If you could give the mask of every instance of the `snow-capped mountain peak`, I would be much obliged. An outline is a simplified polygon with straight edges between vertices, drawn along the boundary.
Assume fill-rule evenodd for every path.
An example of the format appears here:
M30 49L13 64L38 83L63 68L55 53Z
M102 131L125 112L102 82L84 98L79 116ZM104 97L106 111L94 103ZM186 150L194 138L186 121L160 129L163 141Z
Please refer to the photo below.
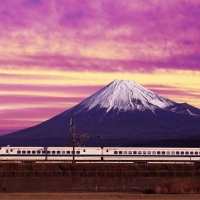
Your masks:
M87 141L87 146L128 146L146 142L155 141L162 141L167 139L167 145L169 140L170 139L183 138L184 135L189 137L192 134L197 136L200 132L200 109L194 107L186 103L177 103L164 98L153 92L132 81L115 80L111 83L94 94L82 102L58 115L36 126L3 136L0 141L2 146L10 144L13 146L24 145L24 141L27 146L37 146L35 145L51 146L60 145L65 146L69 144L70 136L64 133L69 133L69 123L72 115L75 114L76 122L76 133L85 133L90 134L90 140ZM98 136L100 135L106 136L102 140Z
M107 112L112 109L117 109L121 111L136 110L145 111L143 110L149 109L153 111L157 108L165 108L170 107L176 104L176 103L160 96L157 94L143 87L135 82L127 80L115 80L97 92L79 104L81 106L90 110L91 109L97 106L101 108L106 108Z

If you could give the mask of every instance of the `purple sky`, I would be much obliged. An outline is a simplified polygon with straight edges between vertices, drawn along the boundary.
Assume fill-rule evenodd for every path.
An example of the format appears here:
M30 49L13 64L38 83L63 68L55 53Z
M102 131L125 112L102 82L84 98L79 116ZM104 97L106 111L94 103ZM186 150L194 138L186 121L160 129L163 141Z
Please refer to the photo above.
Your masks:
M147 88L177 102L186 102L200 108L200 16L200 0L127 0L123 1L111 0L7 0L0 0L0 122L0 134L3 133L31 126L39 123L75 105L115 79L127 79L135 81Z

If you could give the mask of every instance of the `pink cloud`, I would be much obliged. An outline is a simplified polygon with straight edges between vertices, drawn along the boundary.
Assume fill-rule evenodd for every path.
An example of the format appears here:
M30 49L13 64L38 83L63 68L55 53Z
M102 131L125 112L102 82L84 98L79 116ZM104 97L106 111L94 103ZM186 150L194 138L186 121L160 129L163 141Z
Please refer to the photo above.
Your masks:
M66 71L84 72L84 71L109 73L116 72L134 72L153 73L158 69L163 69L200 70L200 0L163 0L159 1L155 0L127 0L123 1L109 0L35 0L0 0L0 56L0 68L24 70L32 68L43 69L53 69L62 71ZM19 91L27 92L27 95L1 95L0 104L6 106L22 106L26 104L26 108L18 110L3 110L1 122L9 126L9 116L13 117L13 126L22 126L26 127L36 124L38 116L45 118L51 117L67 109L85 99L86 95L90 95L99 90L102 86L85 86L69 87L21 85L12 85L12 78L20 80L27 79L27 75L0 74L0 76L8 80L9 84L1 84L1 91ZM163 86L148 85L146 87L163 96L178 96L199 99L198 91L185 91L174 88ZM44 92L48 91L65 93L65 91L70 93L79 94L79 97L71 97L53 96L49 97L31 95L31 91L40 91ZM46 76L29 75L28 79L36 80L46 78ZM29 118L24 126L17 119L18 114L23 118ZM59 77L53 76L48 78L48 80L53 80ZM51 107L41 109L41 104ZM54 104L58 105L58 108L52 109ZM31 109L34 104L35 108Z
M149 85L145 85L143 86L154 92L164 97L168 96L173 97L173 96L178 97L187 97L189 99L195 98L196 99L200 98L199 90L197 89L191 90L193 89L188 90L184 90L184 87L181 91L180 88L169 86L161 85L157 85L147 84ZM172 100L174 99L169 99Z
M17 130L33 126L47 120L52 117L64 111L67 108L54 108L51 107L47 108L34 108L20 109L20 113L18 109L3 110L3 115L0 116L1 123L0 126L0 133L5 133L4 129L5 130L9 129L8 130L13 129Z
M82 86L64 86L42 85L36 86L38 85L24 85L14 84L16 85L10 84L1 84L1 91L28 91L26 92L33 91L39 91L48 92L46 91L57 92L70 93L82 95L81 94L87 95L92 94L96 92L105 86L106 85L98 85L86 86L88 85ZM16 75L16 77L21 78L27 78L27 76L22 76ZM15 76L13 75L8 75L7 77L10 79L11 79ZM34 79L37 77L33 77Z
M26 121L30 121L35 122L33 121L39 122L42 118L46 118L47 119L67 110L69 108L57 108L53 107L45 108L37 107L39 108L33 108L29 107L31 108L22 109L20 110L20 114L18 109L8 109L3 111L4 115L0 117L1 120L12 121L22 121L22 120ZM37 119L38 117L38 121ZM34 120L31 120L32 119Z
M117 66L121 66L122 71L130 71L139 70L151 72L156 68L173 68L199 70L200 51L199 47L200 41L200 1L163 0L162 2L152 0L144 1L135 1L127 0L127 2L111 0L107 1L103 0L97 2L92 0L84 1L76 0L72 1L56 0L47 1L37 0L24 0L14 1L9 0L5 1L0 1L0 13L1 29L0 38L16 43L22 47L35 43L35 37L30 34L23 35L24 32L36 34L44 39L47 45L51 39L58 45L57 51L47 54L40 55L36 52L30 55L25 55L27 49L24 49L24 53L18 56L18 59L1 59L0 65L29 66L37 66L49 68L57 67L66 70L82 71L86 70L93 71L101 71L110 72L117 71ZM113 41L116 47L112 46L111 51L117 51L118 48L127 49L132 52L133 58L118 59L117 53L114 58L106 59L99 58L95 51L95 45ZM63 41L72 41L76 45L78 50L65 55L66 51L62 51ZM94 50L93 56L90 58L79 55L79 52L84 52L84 47L89 47ZM48 48L44 45L41 49L41 52L46 52ZM21 35L16 35L12 33L20 30ZM161 52L158 57L153 52ZM5 45L10 46L8 41ZM120 47L119 43L124 45ZM148 53L143 52L148 50ZM49 49L51 52L51 45Z
M179 69L188 70L186 69L193 70L200 70L200 54L183 55L173 56L169 58L150 59L136 59L130 60L114 59L116 60L110 59L86 58L87 57L72 57L60 55L52 55L44 54L46 55L22 56L20 60L11 60L13 59L5 60L0 60L0 65L16 68L20 68L21 67L29 69L29 68L37 66L38 68L55 69L67 71L82 71L105 72L135 72L133 71L152 73L157 69Z
M52 97L32 96L31 94L31 90L29 94L28 92L27 95L17 95L13 98L9 98L12 96L8 95L1 95L0 102L0 104L6 105L8 104L10 105L18 103L23 104L36 104L34 105L41 104L49 104L49 107L51 103L57 104L61 103L65 104L69 103L73 103L75 104L80 102L86 98L84 97L56 97L50 96Z

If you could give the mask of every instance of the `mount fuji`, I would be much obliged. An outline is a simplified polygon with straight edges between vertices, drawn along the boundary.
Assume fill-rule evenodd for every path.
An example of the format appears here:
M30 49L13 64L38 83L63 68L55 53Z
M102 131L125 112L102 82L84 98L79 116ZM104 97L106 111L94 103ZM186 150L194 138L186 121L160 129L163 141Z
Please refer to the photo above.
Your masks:
M94 94L77 105L66 111L38 125L0 137L0 145L3 146L7 145L18 146L69 146L69 122L72 115L75 114L76 132L77 134L79 132L89 134L89 139L85 143L86 146L131 146L140 144L156 142L166 140L181 138L185 138L193 136L200 136L200 109L194 107L186 103L177 103L161 96L145 88L133 81L121 80L115 80Z
M83 108L88 108L88 111L89 110L97 106L100 106L100 108L105 108L107 113L111 110L112 110L125 111L123 112L129 111L140 110L138 111L151 110L153 113L156 108L167 108L171 106L175 105L175 102L171 101L156 94L136 83L132 81L129 81L115 80L107 86L102 89L81 103L80 104L79 106Z

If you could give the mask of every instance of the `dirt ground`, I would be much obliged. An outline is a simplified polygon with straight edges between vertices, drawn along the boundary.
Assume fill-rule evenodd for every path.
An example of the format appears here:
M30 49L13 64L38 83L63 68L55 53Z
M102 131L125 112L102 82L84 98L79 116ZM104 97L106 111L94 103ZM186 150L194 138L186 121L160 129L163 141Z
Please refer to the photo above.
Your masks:
M0 193L0 199L7 200L41 200L92 200L113 200L122 199L147 200L195 200L200 199L200 194L178 194L170 195L172 194L167 195L149 194L136 194L124 192L74 192L64 193L60 192L54 193L49 192L46 192L42 193Z

